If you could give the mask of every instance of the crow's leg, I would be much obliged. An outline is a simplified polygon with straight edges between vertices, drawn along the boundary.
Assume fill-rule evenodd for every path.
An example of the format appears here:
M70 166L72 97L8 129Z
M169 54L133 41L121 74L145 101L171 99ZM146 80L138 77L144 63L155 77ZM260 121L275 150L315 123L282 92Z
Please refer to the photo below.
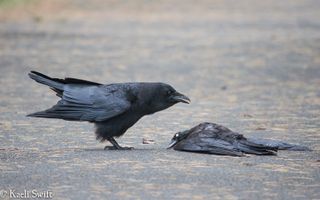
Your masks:
M132 147L122 147L117 143L115 139L111 137L111 138L106 139L114 146L109 147L111 146L107 146L103 149L108 150L130 150L134 148Z

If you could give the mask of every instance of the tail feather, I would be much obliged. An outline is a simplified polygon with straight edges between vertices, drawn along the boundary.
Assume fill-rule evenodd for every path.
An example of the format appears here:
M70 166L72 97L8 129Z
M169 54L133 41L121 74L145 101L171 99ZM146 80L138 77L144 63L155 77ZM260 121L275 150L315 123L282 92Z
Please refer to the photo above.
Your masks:
M63 95L63 91L52 87L49 88L54 91L55 93L56 91L56 96L60 97L61 99Z
M78 111L62 112L54 112L49 109L48 110L32 113L27 115L27 117L31 117L46 118L51 118L62 119L72 121L79 121L79 118L76 117L80 114L76 112Z
M261 145L257 145L253 143L247 143L246 141L244 142L242 141L237 143L237 148L243 152L246 153L258 155L276 155L276 153L278 149L276 148L272 148L265 146Z
M63 87L64 85L63 80L52 78L40 73L35 71L31 71L28 75L29 75L29 77L37 82L48 86L57 90L63 91Z
M42 111L33 113L27 115L27 117L34 117L49 118L55 118L51 115L47 115L49 114L45 111Z

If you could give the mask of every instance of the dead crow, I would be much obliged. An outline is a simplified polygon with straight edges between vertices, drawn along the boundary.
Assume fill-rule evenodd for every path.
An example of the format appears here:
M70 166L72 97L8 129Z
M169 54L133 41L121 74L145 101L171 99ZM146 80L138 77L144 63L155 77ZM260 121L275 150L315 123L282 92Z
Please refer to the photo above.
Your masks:
M225 127L214 123L210 123L206 122L185 131L177 133L174 135L168 148L174 148L175 150L184 151L203 153L222 155L239 156L243 156L245 153L259 155L276 155L277 150L285 150L306 151L310 151L310 149L306 147L302 146L289 144L284 142L271 140L261 139L257 139L247 138L240 134L232 131Z

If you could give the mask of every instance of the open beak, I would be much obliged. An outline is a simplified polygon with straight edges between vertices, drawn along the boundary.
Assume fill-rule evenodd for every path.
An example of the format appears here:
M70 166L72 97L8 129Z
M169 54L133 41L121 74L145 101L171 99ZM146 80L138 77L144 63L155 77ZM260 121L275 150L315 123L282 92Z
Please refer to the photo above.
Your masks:
M180 102L188 104L192 101L188 98L188 97L180 93L176 92L175 94L174 92L172 99L177 102Z
M168 149L172 148L178 141L173 139L172 139L170 143L167 148Z

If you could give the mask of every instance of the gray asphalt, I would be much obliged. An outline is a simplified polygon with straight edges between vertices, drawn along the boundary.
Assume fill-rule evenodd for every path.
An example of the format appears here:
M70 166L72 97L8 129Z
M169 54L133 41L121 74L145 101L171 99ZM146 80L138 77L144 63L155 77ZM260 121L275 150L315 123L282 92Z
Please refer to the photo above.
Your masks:
M57 1L52 5L46 1L41 1L25 8L11 8L0 15L0 198L9 199L10 189L16 193L27 191L52 192L53 199L320 199L320 89L320 1L240 1L146 1L104 1L94 0L89 4L83 1ZM137 81L165 81L192 99L191 105L180 104L162 112L143 118L118 141L122 144L136 147L131 151L103 151L104 144L96 142L92 124L43 119L27 118L26 114L50 107L58 99L49 89L34 82L26 76L29 70L36 70L57 77L70 76L105 83ZM251 156L239 158L179 152L165 149L173 134L206 121L218 123L247 136L275 139L308 146L315 151L309 152L294 152L282 151L276 156ZM155 144L142 144L143 138L155 140Z

